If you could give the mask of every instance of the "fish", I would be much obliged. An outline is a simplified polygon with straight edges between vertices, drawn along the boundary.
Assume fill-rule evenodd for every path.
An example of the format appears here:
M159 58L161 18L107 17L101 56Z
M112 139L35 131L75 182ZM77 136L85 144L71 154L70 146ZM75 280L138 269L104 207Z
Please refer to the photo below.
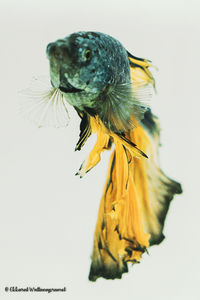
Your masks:
M107 279L122 278L123 273L127 273L129 264L133 265L139 263L144 253L148 253L148 248L161 243L165 237L163 231L167 213L171 202L175 194L182 194L181 184L165 175L159 165L160 127L158 119L152 112L150 106L152 91L155 87L155 80L149 68L153 66L150 60L137 57L130 53L118 40L111 36L100 32L86 31L80 31L68 35L48 44L46 50L50 71L50 78L47 85L43 81L42 88L35 87L41 81L35 78L28 89L24 91L24 95L31 100L31 109L27 101L24 107L30 118L37 121L38 126L66 127L69 122L68 105L73 106L80 118L80 133L78 141L75 147L75 151L80 151L91 134L96 134L96 142L88 157L82 164L76 175L82 177L100 162L102 151L112 151L105 184L100 204L94 236L93 250L91 256L91 263L88 280L95 281L101 277Z

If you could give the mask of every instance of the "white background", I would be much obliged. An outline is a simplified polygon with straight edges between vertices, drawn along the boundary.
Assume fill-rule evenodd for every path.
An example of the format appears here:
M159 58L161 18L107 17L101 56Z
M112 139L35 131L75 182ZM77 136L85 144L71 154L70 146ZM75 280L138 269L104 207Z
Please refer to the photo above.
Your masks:
M199 284L200 252L199 221L199 130L200 40L200 10L199 1L136 1L132 0L114 1L70 1L66 0L44 1L0 0L0 82L1 86L0 111L0 184L0 299L104 299L173 300L200 299ZM123 279L114 281L99 279L94 283L87 280L90 264L90 257L98 208L103 187L110 153L104 153L101 163L83 179L74 176L80 165L89 152L95 139L93 136L81 152L73 152L79 133L79 119L74 111L70 109L71 121L67 129L39 129L17 116L17 91L27 87L32 76L48 74L48 63L45 53L46 44L78 30L89 30L107 33L120 40L127 49L136 56L150 58L160 71L155 74L158 94L152 101L153 111L159 116L162 129L160 156L162 169L171 177L182 183L184 193L174 199L167 217L165 229L166 240L159 246L155 246L150 249L150 256L144 255L141 264L130 268L130 273L123 275ZM67 293L41 293L7 293L3 290L6 286L55 288L67 286Z

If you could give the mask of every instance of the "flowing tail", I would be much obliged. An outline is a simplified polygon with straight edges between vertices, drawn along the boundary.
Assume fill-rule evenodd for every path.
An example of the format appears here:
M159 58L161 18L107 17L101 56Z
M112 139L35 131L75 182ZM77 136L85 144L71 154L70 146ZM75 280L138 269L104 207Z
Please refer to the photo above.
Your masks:
M143 120L131 131L122 135L117 134L112 132L107 129L98 117L83 117L82 119L80 139L77 145L76 149L80 149L89 135L92 133L97 133L97 141L87 160L81 167L78 173L81 177L97 164L100 160L101 152L111 148L112 143L115 147L110 159L107 177L102 198L100 204L94 238L93 252L91 257L92 261L89 276L89 280L96 281L97 278L102 277L109 279L121 278L122 274L128 271L127 262L139 263L142 255L150 245L158 244L164 239L163 230L165 219L173 196L182 192L181 185L168 177L163 173L159 167L158 159L159 137L160 130L157 118L153 115L150 109L145 112ZM137 60L133 55L130 59L132 76L137 82L141 79L154 84L153 78L147 68L150 64L145 60Z

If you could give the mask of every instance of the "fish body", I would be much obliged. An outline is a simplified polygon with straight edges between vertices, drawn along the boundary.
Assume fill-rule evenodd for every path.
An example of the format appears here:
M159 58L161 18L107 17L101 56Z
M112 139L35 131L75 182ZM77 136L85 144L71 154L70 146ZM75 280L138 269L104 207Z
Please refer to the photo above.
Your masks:
M140 262L142 255L150 246L161 243L164 238L163 230L166 217L171 201L175 194L180 194L182 190L181 185L167 176L159 167L158 150L160 143L160 129L158 118L152 113L148 102L150 97L149 86L155 87L155 81L149 69L151 62L145 59L136 57L128 52L119 41L108 35L97 32L77 32L49 44L46 51L50 66L51 89L41 94L40 89L35 92L34 83L30 90L31 104L37 107L30 110L33 116L37 115L40 123L67 126L68 122L67 103L74 107L81 119L80 128L80 135L75 150L80 150L91 134L96 134L97 139L93 149L76 174L82 177L100 161L102 152L110 149L113 144L106 181L100 204L94 237L94 243L91 258L91 266L88 280L94 281L100 277L108 279L121 278L123 273L128 272L128 263L134 264ZM53 117L54 122L49 122L48 114Z
M101 152L110 149L113 143L115 147L110 159L107 178L99 209L98 217L95 232L91 266L88 280L94 281L101 276L107 279L121 278L122 274L128 271L127 263L137 264L149 246L161 243L164 238L163 229L166 216L173 196L182 192L181 185L164 174L158 163L158 150L160 143L160 129L158 120L152 113L144 98L149 96L147 87L151 85L155 87L155 81L148 68L151 66L150 61L135 57L126 50L120 42L108 35L97 32L77 32L49 44L46 51L50 64L50 73L52 86L59 89L69 104L73 105L81 118L80 137L75 150L80 150L90 135L96 133L97 141L87 160L82 165L77 174L81 177L93 168L100 160Z

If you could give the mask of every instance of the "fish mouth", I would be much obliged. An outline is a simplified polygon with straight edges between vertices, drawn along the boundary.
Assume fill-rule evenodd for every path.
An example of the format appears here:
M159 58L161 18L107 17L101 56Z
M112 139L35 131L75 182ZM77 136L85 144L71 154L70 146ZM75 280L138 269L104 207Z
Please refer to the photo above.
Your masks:
M65 83L65 86L60 85L59 87L60 91L64 92L65 93L76 93L84 91L81 89L79 89L73 86L72 86L68 81L66 85Z

